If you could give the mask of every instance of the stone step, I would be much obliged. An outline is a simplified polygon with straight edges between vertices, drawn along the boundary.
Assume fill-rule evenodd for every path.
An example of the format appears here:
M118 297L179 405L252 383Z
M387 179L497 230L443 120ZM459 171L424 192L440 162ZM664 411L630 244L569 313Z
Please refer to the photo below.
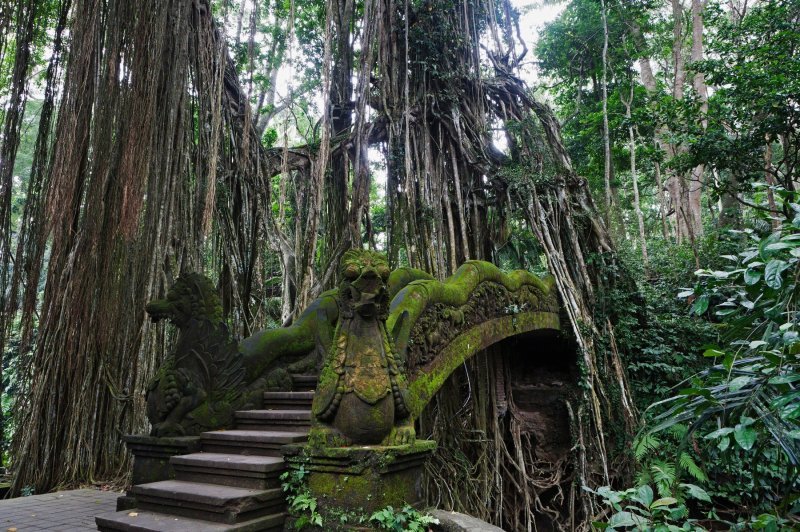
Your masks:
M281 489L257 490L177 480L169 480L133 486L132 491L136 497L139 509L159 513L206 520L219 523L234 524L241 523L264 516L283 513L285 509L285 499Z
M311 410L297 410L275 409L273 410L255 410L237 411L235 414L237 428L247 430L282 430L300 432L306 432L310 428L311 416Z
M286 469L284 461L281 457L202 452L172 457L170 461L176 473L177 480L205 483L251 489L267 489L280 487L279 475Z
M286 514L282 513L272 514L235 524L221 524L178 516L134 509L96 516L95 521L98 529L102 532L254 532L258 531L271 532L278 532L283 530Z
M292 374L291 376L293 383L293 389L296 391L312 391L316 389L318 379L318 375L314 374Z
M310 410L313 401L314 391L304 391L302 392L264 392L264 409L285 409Z
M245 430L226 430L222 431L205 432L201 436L201 448L205 452L282 457L281 449L283 445L306 442L307 437L306 433L291 431Z

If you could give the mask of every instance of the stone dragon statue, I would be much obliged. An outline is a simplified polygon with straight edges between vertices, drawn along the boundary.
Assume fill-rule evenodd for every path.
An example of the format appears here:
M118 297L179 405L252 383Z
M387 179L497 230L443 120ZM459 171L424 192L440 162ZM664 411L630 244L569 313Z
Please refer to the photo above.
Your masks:
M291 373L303 373L321 364L320 346L328 345L337 316L337 304L332 294L326 293L312 304L292 327L259 332L239 344L223 322L221 301L210 279L198 273L186 273L179 277L163 299L151 301L146 308L153 321L168 320L179 329L177 344L149 384L147 392L147 415L152 427L151 436L173 436L196 435L204 431L232 427L236 410L262 407L263 392L267 390L286 390L291 388Z
M180 329L176 346L163 363L148 386L146 401L152 436L183 436L233 426L235 410L261 407L264 390L291 390L291 373L315 373L320 371L331 348L338 329L341 303L338 290L323 292L290 326L261 331L237 343L223 322L221 301L210 279L198 273L188 273L180 276L162 299L151 301L146 308L153 321L167 320ZM382 298L386 300L413 280L432 278L426 272L402 267L392 273L387 285L385 278L381 277ZM381 315L385 315L387 305L385 300L381 305ZM347 256L352 258L359 254L351 252ZM347 302L342 308L351 309ZM388 270L384 259L383 267Z
M150 302L146 310L155 321L167 319L180 329L177 344L148 387L147 408L153 436L195 435L203 431L232 427L236 410L260 408L265 390L291 390L291 373L320 373L312 408L312 425L308 444L327 447L358 445L403 445L415 442L414 421L452 371L478 350L505 337L540 328L559 329L558 304L552 279L543 280L523 270L506 274L490 263L469 260L444 282L435 281L428 273L406 267L391 271L385 256L372 251L352 250L345 253L340 263L341 285L321 295L289 326L259 332L237 344L223 322L220 300L210 280L199 274L182 274L163 299Z
M242 355L222 319L222 305L209 279L199 274L182 274L168 292L165 299L151 301L146 308L154 323L165 318L178 327L180 332L176 346L147 388L147 414L152 426L151 436L177 436L197 433L231 421L234 409L247 403L246 394L242 392L245 376Z
M390 300L387 284L391 273L385 256L372 251L352 250L344 254L341 263L342 282L339 289L340 318L337 324L332 348L321 373L312 409L314 420L309 440L312 445L340 446L353 444L368 445L399 445L413 443L415 437L414 426L406 404L408 391L404 371L399 367L393 341L386 328Z

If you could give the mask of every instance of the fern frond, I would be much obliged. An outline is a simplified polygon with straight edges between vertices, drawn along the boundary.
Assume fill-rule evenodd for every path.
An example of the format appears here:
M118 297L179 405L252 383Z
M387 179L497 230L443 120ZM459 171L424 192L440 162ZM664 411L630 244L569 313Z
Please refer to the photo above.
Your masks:
M708 480L708 478L704 471L700 468L691 456L685 452L681 452L679 459L679 464L682 470L684 470L695 479L699 481L704 482Z
M677 424L672 426L668 429L668 433L674 437L679 440L683 440L686 436L688 432L688 426L681 424Z
M669 497L672 493L672 487L676 480L676 473L674 465L660 460L654 460L650 466L650 470L660 496L663 497Z
M640 461L648 453L661 447L662 443L653 433L649 433L644 435L641 439L636 440L634 443L634 455L637 461Z
M649 470L646 468L641 468L636 475L636 480L635 485L640 486L647 485L652 483L652 477Z

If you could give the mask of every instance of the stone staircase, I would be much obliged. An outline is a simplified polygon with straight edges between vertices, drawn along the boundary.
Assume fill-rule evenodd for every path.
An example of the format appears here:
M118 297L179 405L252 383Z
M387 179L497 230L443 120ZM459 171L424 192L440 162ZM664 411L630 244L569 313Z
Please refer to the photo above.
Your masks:
M311 418L311 406L317 377L313 375L294 375L294 392L265 392L264 409L236 412L236 429L202 433L200 440L201 452L172 456L169 461L175 472L176 479L137 485L130 490L137 500L137 509L96 516L96 523L100 532L179 531L185 532L228 531L282 531L286 517L285 498L279 478L286 468L281 452L282 445L306 442Z

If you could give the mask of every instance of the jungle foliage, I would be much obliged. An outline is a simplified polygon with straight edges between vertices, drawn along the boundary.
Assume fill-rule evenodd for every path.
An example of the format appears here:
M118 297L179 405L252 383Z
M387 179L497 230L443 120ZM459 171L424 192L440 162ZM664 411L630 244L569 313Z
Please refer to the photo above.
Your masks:
M536 48L539 64L562 120L565 143L579 169L598 196L603 195L604 181L602 70L608 69L607 112L611 145L613 201L605 204L621 254L635 274L645 305L636 312L626 290L608 291L601 300L608 314L621 314L616 341L636 354L628 366L643 423L632 449L638 472L633 482L595 491L608 505L596 526L615 530L782 529L798 526L798 481L797 384L800 380L797 355L797 165L797 51L800 44L800 3L795 1L721 2L602 2L574 0L544 30ZM681 210L699 208L702 230L685 233L680 223ZM701 203L685 202L675 182L682 180L701 192ZM603 58L603 8L612 45ZM636 217L643 221L644 230L636 231Z
M384 250L393 267L414 266L443 279L469 258L555 276L581 379L571 422L575 440L570 461L551 465L525 453L533 447L513 409L496 416L497 388L510 370L484 356L467 363L422 421L424 432L440 441L440 454L424 479L430 500L518 531L538 527L673 530L732 527L772 530L799 526L800 380L797 299L800 252L800 59L800 0L567 0L533 43L525 32L533 6L490 0L141 0L0 0L0 465L10 467L18 494L125 476L129 465L119 434L145 431L143 388L174 340L164 328L147 323L143 308L184 271L205 271L217 282L227 322L240 338L266 326L288 324L322 291L336 285L338 260L350 246ZM407 517L405 508L372 517L386 528L396 530ZM533 88L521 78L533 63L539 75ZM313 504L295 485L297 505Z

